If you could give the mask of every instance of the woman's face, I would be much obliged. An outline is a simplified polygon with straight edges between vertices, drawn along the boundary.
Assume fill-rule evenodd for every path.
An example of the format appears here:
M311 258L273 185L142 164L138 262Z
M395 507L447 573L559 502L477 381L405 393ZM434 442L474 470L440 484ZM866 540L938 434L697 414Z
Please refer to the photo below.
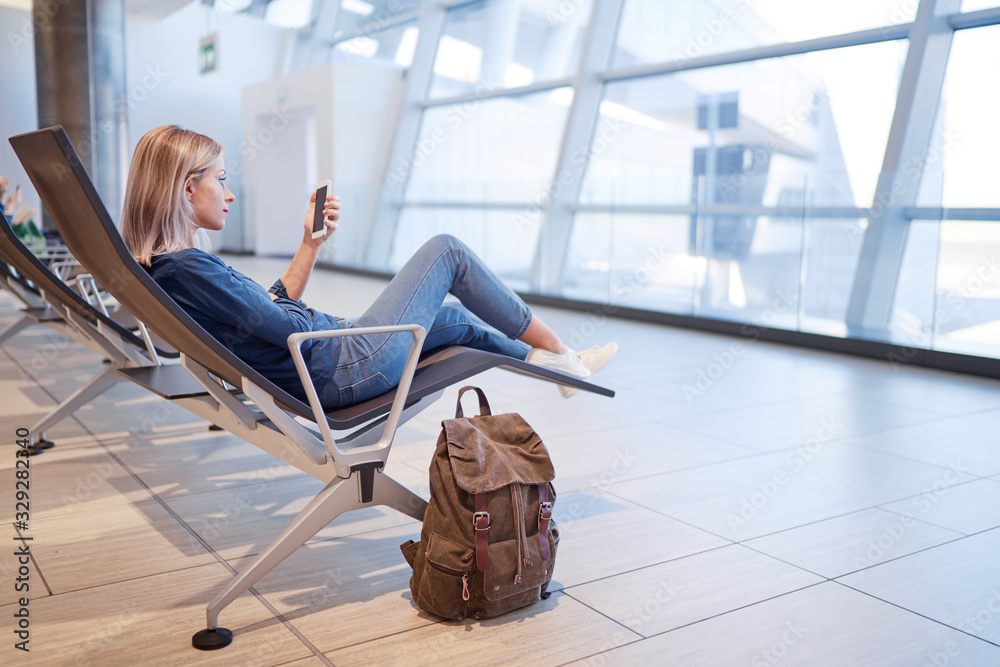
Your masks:
M234 196L225 185L226 172L224 160L221 158L203 171L201 178L190 180L186 188L186 194L194 209L196 227L218 232L224 228L225 220L229 210L229 204L235 200Z

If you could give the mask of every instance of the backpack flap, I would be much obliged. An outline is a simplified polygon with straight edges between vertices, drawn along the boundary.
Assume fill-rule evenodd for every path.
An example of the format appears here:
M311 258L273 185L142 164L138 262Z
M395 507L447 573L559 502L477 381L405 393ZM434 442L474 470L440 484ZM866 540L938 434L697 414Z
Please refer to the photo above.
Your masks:
M469 494L480 494L500 489L511 484L536 485L551 481L554 477L554 469L542 440L519 414L504 414L451 419L443 422L451 466L457 485Z

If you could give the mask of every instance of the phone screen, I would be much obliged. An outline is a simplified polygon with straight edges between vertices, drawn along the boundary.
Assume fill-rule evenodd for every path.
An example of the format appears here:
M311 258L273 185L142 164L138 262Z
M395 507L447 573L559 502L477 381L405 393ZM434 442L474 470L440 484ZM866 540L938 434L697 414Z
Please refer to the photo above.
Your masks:
M320 238L325 236L324 208L330 181L328 180L317 185L314 212L314 217L312 234L313 238Z

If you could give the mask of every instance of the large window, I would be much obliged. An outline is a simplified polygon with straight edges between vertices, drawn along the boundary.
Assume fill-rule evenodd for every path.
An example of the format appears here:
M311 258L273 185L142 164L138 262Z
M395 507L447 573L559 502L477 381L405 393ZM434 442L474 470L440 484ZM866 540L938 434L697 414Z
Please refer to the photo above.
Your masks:
M406 201L433 202L462 202L474 205L497 203L529 204L538 200L550 188L571 93L559 89L542 93L487 99L471 99L455 104L430 107L424 111L421 129L412 160L412 171Z
M927 206L966 207L1000 207L1000 188L996 188L995 156L1000 155L1000 128L996 120L996 112L1000 107L1000 86L985 85L981 73L1000 71L1000 25L961 31L955 35L948 66L943 92L939 103L934 135L925 158L920 203Z
M872 201L894 107L905 43L890 42L618 82L607 85L582 194L584 203L670 204L690 203L701 197L705 203L740 203L771 206L803 205L807 190L811 206L835 205L868 206Z
M682 62L698 57L787 42L793 42L873 28L882 28L912 21L918 4L915 0L841 0L837 2L808 2L799 0L627 0L624 7L613 62L615 68L651 63Z
M485 209L481 207L422 207L411 206L403 210L390 257L390 268L395 271L431 236L442 233L452 234L460 238L485 261L487 265L516 289L530 289L530 272L533 255L529 250L538 244L539 220L519 217L508 209Z
M358 196L372 202L378 232L358 240L357 264L394 270L429 236L446 231L464 239L514 286L580 300L843 337L864 337L912 346L1000 357L1000 268L993 259L1000 246L1000 199L989 160L1000 151L1000 131L993 117L1000 98L987 76L1000 68L1000 3L994 0L849 0L821 3L788 0L342 0L331 55L404 65L414 62L386 178L378 193Z
M518 0L489 0L461 7L449 13L445 29L438 46L430 92L432 99L469 93L484 85L494 89L524 86L537 82L564 78L574 73L579 57L583 34L589 13L590 0L574 2L522 2Z
M383 30L394 22L407 15L416 13L421 4L421 0L339 0L340 4L333 35L335 41L366 35L372 35Z
M767 317L768 325L846 336L845 315L867 221L862 214L852 220L832 207L864 210L873 200L893 113L906 42L888 42L615 82L606 87L581 193L581 204L610 207L610 214L577 213L564 276L564 294L597 300L628 298L648 309L754 322ZM615 214L615 207L663 207L664 215ZM857 79L859 68L867 71L863 82ZM631 275L646 276L642 281L629 281ZM624 279L629 289L615 289Z

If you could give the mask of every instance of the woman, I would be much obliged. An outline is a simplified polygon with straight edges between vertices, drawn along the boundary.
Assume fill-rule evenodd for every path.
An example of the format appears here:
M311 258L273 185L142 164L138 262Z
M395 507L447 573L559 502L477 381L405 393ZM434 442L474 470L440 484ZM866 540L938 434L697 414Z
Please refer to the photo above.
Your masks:
M147 132L136 147L129 173L121 226L123 238L136 259L180 306L226 347L279 386L300 399L306 399L286 342L289 335L295 332L415 323L427 329L424 350L449 345L462 345L507 355L585 379L605 365L618 349L615 343L578 353L571 350L457 238L443 235L432 238L414 254L365 313L354 319L337 318L307 307L300 301L322 244L335 230L340 213L340 199L329 195L323 203L310 199L301 243L284 275L267 290L197 247L204 230L222 230L234 196L225 185L226 172L222 148L208 137L174 126L163 126ZM362 401L385 392L399 383L411 340L409 332L391 334L351 336L306 341L302 347L313 382L325 409ZM312 238L313 206L323 205L327 236ZM442 304L450 291L463 305ZM576 391L560 386L565 397Z

